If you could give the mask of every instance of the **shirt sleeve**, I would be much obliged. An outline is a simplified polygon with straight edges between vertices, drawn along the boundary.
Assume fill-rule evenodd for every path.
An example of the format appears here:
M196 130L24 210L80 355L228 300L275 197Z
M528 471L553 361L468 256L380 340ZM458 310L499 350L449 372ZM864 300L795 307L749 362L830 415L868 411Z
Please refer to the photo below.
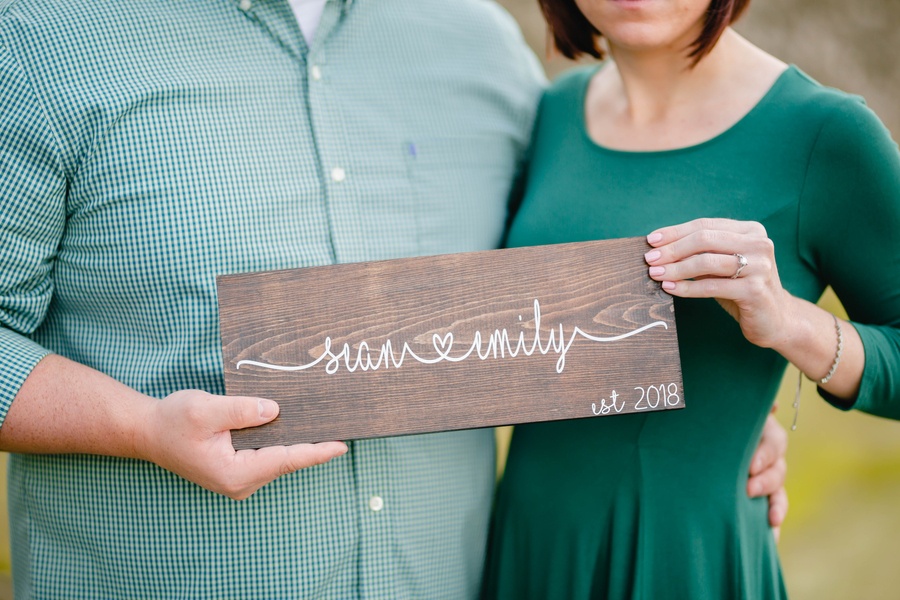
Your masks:
M820 389L822 397L841 409L853 408L879 416L900 419L900 228L900 152L883 124L860 100L843 97L824 122L812 151L800 206L800 237L805 259L836 292L861 338L865 352L865 365L858 397L851 402L837 400Z
M50 352L29 338L45 317L54 288L52 277L53 264L65 224L65 198L66 182L55 141L45 115L25 74L5 45L0 41L0 166L0 316L0 349L4 360L0 371L0 427L16 394L36 364Z

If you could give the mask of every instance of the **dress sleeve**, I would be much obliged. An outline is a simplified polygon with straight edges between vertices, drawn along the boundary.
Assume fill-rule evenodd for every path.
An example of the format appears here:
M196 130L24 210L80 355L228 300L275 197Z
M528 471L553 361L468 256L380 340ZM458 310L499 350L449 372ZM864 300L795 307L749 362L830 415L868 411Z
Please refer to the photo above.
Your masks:
M862 340L865 352L865 365L859 392L854 402L841 401L820 390L825 399L841 409L853 408L879 416L900 419L900 153L886 128L860 100L843 97L825 120L812 151L800 204L800 238L803 257L837 293Z
M0 167L0 306L0 349L3 361L0 371L0 427L15 396L36 364L50 352L29 338L45 317L54 288L52 277L53 263L65 225L65 196L66 182L55 141L44 113L25 74L4 44L0 42Z

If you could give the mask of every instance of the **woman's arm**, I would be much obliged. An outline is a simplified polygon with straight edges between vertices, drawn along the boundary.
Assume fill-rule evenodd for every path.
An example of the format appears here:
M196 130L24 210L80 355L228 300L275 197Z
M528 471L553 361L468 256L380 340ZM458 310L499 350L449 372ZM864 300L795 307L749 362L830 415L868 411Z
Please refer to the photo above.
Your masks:
M811 151L800 198L798 228L800 259L827 284L832 286L846 309L852 323L839 321L817 306L791 295L781 287L771 241L760 224L719 219L703 219L653 232L647 238L654 248L646 256L651 276L673 295L688 297L715 297L738 321L746 338L755 344L777 350L819 384L822 395L840 408L854 408L900 420L900 320L900 152L877 117L861 103L845 97L832 103ZM840 326L843 346L838 363L836 323ZM740 259L735 255L743 255L748 263L736 279ZM837 363L832 377L821 382Z
M715 298L739 323L746 339L757 346L776 350L813 380L820 381L827 375L836 358L838 338L834 317L816 305L791 295L782 287L775 260L773 243L760 223L717 219L699 219L687 223L657 230L647 237L654 249L645 254L651 277L662 282L662 288L673 295L686 298ZM853 399L859 389L865 358L862 342L854 327L844 322L841 326L842 349L839 367L828 381L819 385L838 398ZM739 256L745 257L746 265L735 278L740 267Z

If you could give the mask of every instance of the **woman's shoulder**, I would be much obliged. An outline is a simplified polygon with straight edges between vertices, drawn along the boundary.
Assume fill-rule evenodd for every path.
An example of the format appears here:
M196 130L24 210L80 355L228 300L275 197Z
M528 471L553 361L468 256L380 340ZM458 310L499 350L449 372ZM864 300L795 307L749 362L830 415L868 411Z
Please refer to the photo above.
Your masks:
M883 123L867 105L863 97L821 83L792 64L784 74L784 83L776 107L785 111L797 123L804 123L819 131L827 130L855 137L862 135L867 136L875 133L889 135Z
M578 66L568 69L555 77L551 84L544 92L545 101L570 101L573 99L582 99L584 94L591 79L603 66L602 64L590 64Z

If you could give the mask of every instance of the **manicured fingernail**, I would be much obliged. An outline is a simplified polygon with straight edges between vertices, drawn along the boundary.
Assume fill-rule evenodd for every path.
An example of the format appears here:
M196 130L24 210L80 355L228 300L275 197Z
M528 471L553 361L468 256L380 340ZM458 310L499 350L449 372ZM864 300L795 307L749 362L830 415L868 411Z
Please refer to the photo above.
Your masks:
M648 243L652 244L662 240L662 234L658 232L653 232L647 236L647 239Z
M652 262L659 259L661 256L661 252L658 250L651 250L645 254L645 260L648 262Z
M259 414L261 418L270 419L276 415L278 411L278 405L274 401L262 399L258 404Z
M665 272L665 267L654 266L649 268L649 274L652 276L660 276L664 274Z
M675 282L669 281L666 281L662 282L661 287L666 290L674 290L676 286Z

